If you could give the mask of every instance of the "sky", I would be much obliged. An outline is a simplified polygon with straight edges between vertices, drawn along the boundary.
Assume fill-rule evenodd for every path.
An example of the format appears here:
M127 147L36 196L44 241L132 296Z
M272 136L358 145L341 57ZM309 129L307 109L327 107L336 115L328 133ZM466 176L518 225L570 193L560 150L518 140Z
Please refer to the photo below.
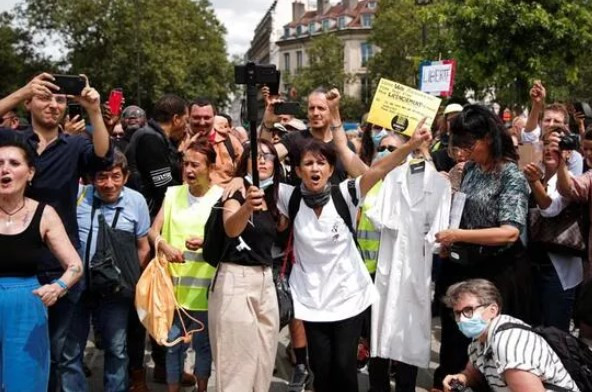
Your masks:
M235 55L242 55L248 50L255 28L273 2L273 0L209 0L219 20L225 25L227 32L226 36L227 50L230 56ZM21 0L0 0L0 11L5 11L10 10ZM51 52L57 52L58 48L51 45L43 51L55 58L55 53Z

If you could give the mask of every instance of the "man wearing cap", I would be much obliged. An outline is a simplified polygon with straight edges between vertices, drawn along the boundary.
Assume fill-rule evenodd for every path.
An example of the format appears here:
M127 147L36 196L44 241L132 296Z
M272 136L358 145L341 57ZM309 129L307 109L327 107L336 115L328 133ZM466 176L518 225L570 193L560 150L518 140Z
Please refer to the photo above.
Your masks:
M121 124L124 134L122 138L113 139L113 143L116 148L125 153L127 147L134 132L146 125L146 114L144 110L138 106L130 105L124 109L121 115Z
M443 113L444 121L440 130L440 133L433 144L431 150L431 155L435 166L438 171L443 171L448 172L455 166L455 162L448 154L449 133L450 125L453 120L463 109L461 105L456 103L452 103L447 105Z

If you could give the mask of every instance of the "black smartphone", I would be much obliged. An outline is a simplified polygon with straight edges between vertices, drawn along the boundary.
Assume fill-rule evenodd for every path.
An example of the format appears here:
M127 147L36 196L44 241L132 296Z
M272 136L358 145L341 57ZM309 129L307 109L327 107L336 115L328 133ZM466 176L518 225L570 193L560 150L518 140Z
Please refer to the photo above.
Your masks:
M57 74L52 76L56 79L52 83L60 87L60 90L55 93L59 94L63 94L75 96L80 96L82 91L86 84L84 78L78 75L59 75Z
M279 102L275 104L274 105L274 114L279 115L300 115L300 107L299 103L295 102Z
M73 119L77 114L79 117L79 121L83 116L83 112L82 108L79 104L75 103L69 103L68 106L68 114L70 119Z
M278 96L279 94L279 90L281 74L281 71L277 71L276 78L277 78L275 82L273 83L269 83L268 86L270 91L270 95L273 96Z
M592 118L592 109L588 103L586 102L576 102L573 104L576 112L582 113L585 117L590 118Z

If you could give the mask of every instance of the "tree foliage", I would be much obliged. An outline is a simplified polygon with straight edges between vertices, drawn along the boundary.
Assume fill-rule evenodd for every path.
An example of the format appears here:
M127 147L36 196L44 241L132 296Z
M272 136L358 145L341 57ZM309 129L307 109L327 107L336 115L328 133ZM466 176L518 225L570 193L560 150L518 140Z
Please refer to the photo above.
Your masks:
M33 30L48 33L57 33L63 40L68 51L66 58L70 66L69 72L87 74L94 86L104 93L115 87L123 87L127 104L138 103L148 108L164 93L172 92L190 99L200 95L207 96L219 104L225 103L233 87L231 66L227 58L224 37L225 29L216 18L208 0L75 0L25 0L20 12Z
M34 51L33 39L31 34L27 30L12 25L13 15L8 12L0 13L0 57L2 60L0 63L0 95L4 96L17 89L23 85L42 69L51 69L50 61Z
M325 33L312 39L310 44L306 50L309 61L308 66L301 69L289 77L290 82L300 96L306 96L316 88L322 86L327 88L335 86L342 90L344 85L352 77L344 71L344 44L335 34L329 33Z

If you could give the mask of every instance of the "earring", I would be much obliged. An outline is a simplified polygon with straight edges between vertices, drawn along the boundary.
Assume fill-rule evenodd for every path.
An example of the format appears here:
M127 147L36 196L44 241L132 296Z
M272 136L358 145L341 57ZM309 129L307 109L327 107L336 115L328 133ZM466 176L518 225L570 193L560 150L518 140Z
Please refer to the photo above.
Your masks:
M28 184L30 188L32 185L32 180L29 180Z

